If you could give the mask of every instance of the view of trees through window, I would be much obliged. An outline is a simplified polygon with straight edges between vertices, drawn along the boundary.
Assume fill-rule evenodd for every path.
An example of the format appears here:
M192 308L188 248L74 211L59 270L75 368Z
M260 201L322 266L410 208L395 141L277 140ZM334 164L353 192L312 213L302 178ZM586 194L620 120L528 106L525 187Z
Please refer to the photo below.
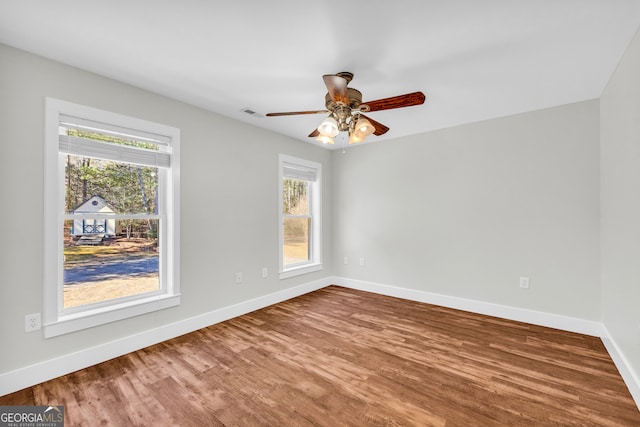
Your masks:
M158 168L81 156L65 154L65 201L64 242L64 307L68 308L160 290L158 248ZM65 129L66 135L147 150L158 150L158 145L142 141L135 141L103 134L84 132L73 129Z
M309 185L308 181L286 178L283 181L283 217L284 225L283 260L284 266L305 262L310 260L310 237L309 233L311 226L311 219L309 201Z

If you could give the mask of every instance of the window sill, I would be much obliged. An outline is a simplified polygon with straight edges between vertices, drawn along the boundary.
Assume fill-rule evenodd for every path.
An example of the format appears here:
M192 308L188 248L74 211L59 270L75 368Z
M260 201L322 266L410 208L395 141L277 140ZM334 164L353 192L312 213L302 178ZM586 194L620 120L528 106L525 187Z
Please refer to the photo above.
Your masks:
M318 263L314 264L306 264L301 266L291 267L279 273L279 279L284 279L310 273L312 272L319 271L323 269L322 263Z
M180 303L180 294L172 295L162 294L120 303L72 314L60 315L57 321L44 325L43 330L44 338L49 338L109 323L179 305Z

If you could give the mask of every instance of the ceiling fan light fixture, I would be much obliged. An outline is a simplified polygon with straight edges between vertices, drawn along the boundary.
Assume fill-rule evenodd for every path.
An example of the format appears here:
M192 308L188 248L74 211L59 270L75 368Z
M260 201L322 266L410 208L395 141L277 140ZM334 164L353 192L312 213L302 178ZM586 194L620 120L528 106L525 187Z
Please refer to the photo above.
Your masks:
M330 136L320 134L316 139L318 141L327 144L334 144L334 138Z
M349 137L348 144L352 144L357 143L364 141L364 138L357 137L355 134L356 133L350 133Z
M370 135L375 131L375 127L370 123L370 121L363 117L359 117L356 123L353 134L357 138L363 140Z
M321 135L333 138L338 135L339 131L338 124L336 120L330 116L323 120L323 122L319 125L317 129Z

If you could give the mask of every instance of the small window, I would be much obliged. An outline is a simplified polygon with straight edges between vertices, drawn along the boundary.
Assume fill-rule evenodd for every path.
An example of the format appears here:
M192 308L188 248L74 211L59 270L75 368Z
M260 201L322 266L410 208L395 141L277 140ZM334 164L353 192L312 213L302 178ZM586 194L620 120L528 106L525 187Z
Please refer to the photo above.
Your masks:
M283 265L285 269L289 267L310 262L312 253L311 242L311 238L312 218L310 209L309 192L310 187L309 181L291 178L284 178L282 191L283 195Z
M321 256L321 234L320 230L321 194L321 164L284 155L280 155L280 231L279 235L280 259L280 279L322 269Z
M66 102L48 98L46 103L45 166L45 286L44 331L46 338L177 305L180 301L178 268L179 264L178 229L179 129Z

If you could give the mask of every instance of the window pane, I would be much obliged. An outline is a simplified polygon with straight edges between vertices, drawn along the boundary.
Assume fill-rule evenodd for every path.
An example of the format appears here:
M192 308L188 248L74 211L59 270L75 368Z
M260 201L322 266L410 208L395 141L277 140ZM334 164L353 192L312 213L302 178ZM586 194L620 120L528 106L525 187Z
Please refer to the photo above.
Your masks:
M287 179L283 179L283 213L289 215L309 215L309 182L307 181L285 178Z
M65 211L69 213L91 213L95 212L124 214L131 213L144 213L153 214L157 212L158 172L157 168L97 159L72 155L65 155Z
M306 262L310 260L310 243L309 234L311 218L284 218L284 233L283 256L283 264L285 266L302 262Z
M160 290L158 246L158 220L108 220L84 221L90 223L88 228L97 228L102 227L118 230L113 236L100 233L76 235L78 220L66 220L64 224L64 271L63 275L64 293L64 309Z

